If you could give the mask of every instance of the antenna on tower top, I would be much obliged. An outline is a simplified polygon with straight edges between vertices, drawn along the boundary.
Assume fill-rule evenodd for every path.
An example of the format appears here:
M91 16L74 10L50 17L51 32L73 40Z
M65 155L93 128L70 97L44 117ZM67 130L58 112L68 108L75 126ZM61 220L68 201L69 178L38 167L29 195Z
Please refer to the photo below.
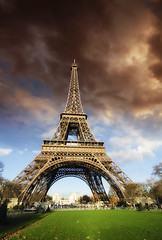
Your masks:
M75 63L75 58L74 60L74 65Z

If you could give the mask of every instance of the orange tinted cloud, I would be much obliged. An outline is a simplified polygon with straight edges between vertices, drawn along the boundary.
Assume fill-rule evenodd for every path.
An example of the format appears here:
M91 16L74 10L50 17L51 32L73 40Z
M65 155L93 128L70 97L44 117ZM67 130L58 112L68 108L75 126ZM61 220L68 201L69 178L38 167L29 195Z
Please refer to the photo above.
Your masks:
M141 119L156 116L155 120L161 121L162 115L162 73L161 69L162 57L162 15L160 12L162 9L161 1L128 1L113 0L109 1L102 0L98 1L43 1L43 0L31 2L26 0L22 1L18 0L13 1L7 0L0 3L0 51L1 61L9 62L13 68L11 75L15 77L34 78L46 84L53 92L53 101L59 101L61 107L65 104L70 75L70 70L69 66L75 57L79 64L79 74L81 94L83 102L87 109L96 113L100 111L106 115L108 111L111 118L123 115ZM21 106L17 106L17 101L15 104L16 108L22 107L32 113L32 101L34 101L40 111L44 111L39 98L35 99L30 92L24 99ZM7 103L10 101L10 96L3 87L0 91ZM22 97L19 91L15 98ZM28 105L26 101L28 97L31 101ZM48 103L50 112L51 107L51 103ZM35 112L35 119L39 116Z

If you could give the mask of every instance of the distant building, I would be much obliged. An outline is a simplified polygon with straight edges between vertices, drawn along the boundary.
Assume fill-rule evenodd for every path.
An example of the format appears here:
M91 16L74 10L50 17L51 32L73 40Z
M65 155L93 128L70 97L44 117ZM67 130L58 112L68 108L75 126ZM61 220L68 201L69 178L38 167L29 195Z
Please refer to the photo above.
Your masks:
M76 201L77 203L80 197L77 193L72 193L69 197L69 204L74 204Z
M70 205L69 200L70 199L61 199L60 201L60 205Z
M52 197L53 202L57 204L60 204L60 202L62 198L61 194L57 193L55 193Z
M78 193L73 193L69 196L70 197L65 199L60 195L62 194L56 193L52 196L52 199L55 204L66 205L74 204L79 201L80 195L76 194Z

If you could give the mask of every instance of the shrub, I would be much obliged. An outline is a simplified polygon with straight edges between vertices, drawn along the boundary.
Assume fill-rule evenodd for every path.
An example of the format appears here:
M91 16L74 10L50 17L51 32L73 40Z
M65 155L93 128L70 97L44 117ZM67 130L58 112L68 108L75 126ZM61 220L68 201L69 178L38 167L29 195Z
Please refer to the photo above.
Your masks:
M143 211L144 209L142 205L142 203L140 203L136 205L138 211Z

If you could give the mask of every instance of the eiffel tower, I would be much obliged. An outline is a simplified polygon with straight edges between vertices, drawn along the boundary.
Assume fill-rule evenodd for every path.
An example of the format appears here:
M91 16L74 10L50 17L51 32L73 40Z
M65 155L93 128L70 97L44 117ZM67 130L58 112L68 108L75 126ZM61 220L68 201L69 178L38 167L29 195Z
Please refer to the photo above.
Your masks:
M108 201L108 197L105 190L102 180L103 177L116 193L120 202L126 202L125 191L126 185L133 182L110 157L106 153L104 145L104 142L97 142L87 122L87 116L83 111L80 95L78 79L78 67L74 59L74 62L71 67L71 74L69 91L65 111L60 116L60 122L51 140L43 140L42 149L38 155L13 181L21 184L22 188L19 200L22 204L29 204L34 201L43 201L50 187L57 181L65 177L76 177L84 181L90 188L96 200ZM74 136L78 140L74 141Z

